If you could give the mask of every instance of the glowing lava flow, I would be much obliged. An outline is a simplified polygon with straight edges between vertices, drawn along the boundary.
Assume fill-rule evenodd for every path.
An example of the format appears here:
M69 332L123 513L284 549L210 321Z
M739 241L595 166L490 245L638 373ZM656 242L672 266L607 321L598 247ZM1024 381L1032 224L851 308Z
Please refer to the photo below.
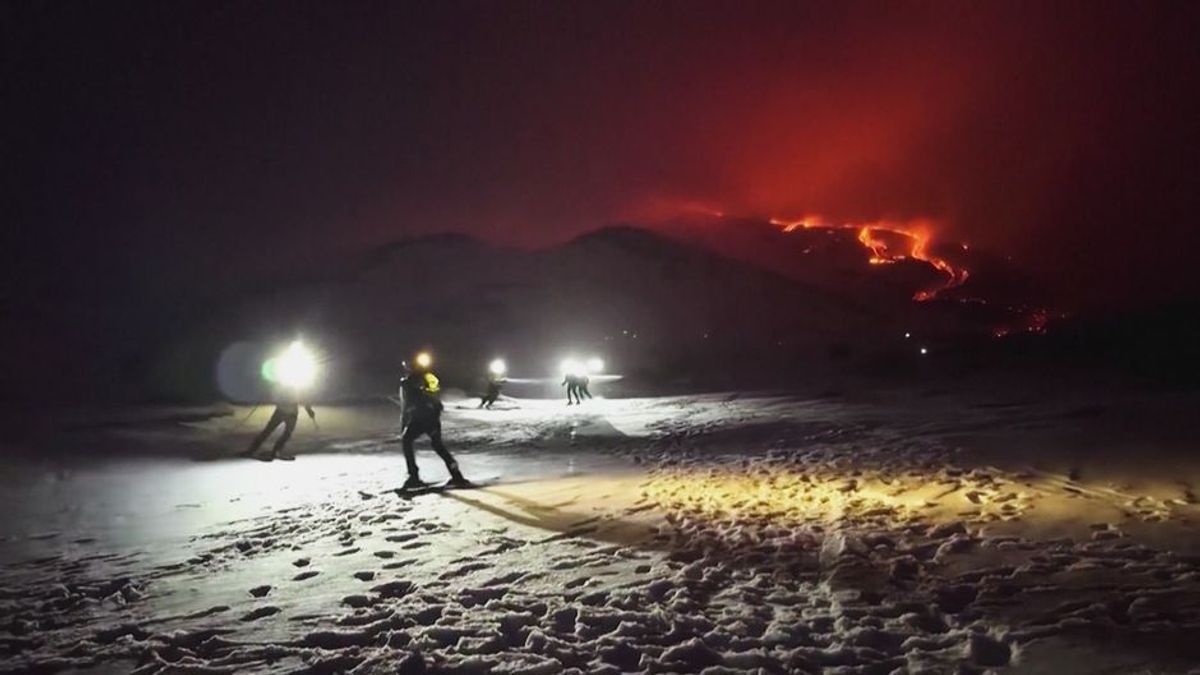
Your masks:
M946 280L935 287L918 291L912 298L917 301L927 301L933 299L941 292L964 284L970 275L967 270L953 265L943 258L931 254L928 249L931 227L927 221L913 221L906 223L896 223L888 221L878 221L861 224L836 224L825 222L818 217L809 216L802 219L788 221L775 218L770 219L771 223L782 228L785 233L799 229L858 230L857 240L870 252L869 263L874 264L889 264L911 258L930 265L946 276ZM903 250L894 250L896 240L907 242Z

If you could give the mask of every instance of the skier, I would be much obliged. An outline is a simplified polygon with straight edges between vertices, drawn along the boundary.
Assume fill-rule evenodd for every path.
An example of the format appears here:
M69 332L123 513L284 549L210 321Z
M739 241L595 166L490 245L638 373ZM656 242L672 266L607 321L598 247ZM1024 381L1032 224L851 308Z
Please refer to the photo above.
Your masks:
M571 372L564 374L564 379L561 384L566 386L567 396L567 405L581 404L580 389L580 376Z
M431 357L426 353L421 353L414 360L414 368L409 368L405 363L405 375L400 386L403 428L401 440L407 468L408 477L402 489L420 488L426 485L419 477L419 470L415 460L414 445L416 439L423 435L428 435L434 450L445 463L451 477L449 484L457 486L470 485L461 473L457 463L443 443L441 433L441 416L443 405L439 398L440 390L439 380L431 369Z
M487 377L487 387L485 393L480 402L479 408L486 408L490 409L497 400L501 392L502 387L507 381L505 374L506 370L506 365L503 360L497 359L489 365Z
M588 388L590 383L590 377L586 374L582 374L578 376L577 389L577 397L591 399L593 398Z
M283 425L284 429L273 445L271 455L258 457L266 462L273 459L292 460L293 456L281 453L296 427L301 403L293 397L284 395L279 400L271 417L262 431L254 438L249 447L244 453L245 456L255 456L263 443L275 430L279 425ZM303 404L308 416L315 422L315 413L310 404Z

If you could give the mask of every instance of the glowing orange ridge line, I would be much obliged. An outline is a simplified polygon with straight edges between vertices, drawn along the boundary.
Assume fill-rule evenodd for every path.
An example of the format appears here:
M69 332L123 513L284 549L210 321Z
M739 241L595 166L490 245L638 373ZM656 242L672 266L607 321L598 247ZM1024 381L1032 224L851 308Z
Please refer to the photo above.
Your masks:
M969 277L968 270L954 266L946 260L928 253L930 238L928 225L920 221L913 225L898 224L886 221L857 224L846 223L840 224L826 222L814 215L797 220L770 219L771 223L781 228L783 232L791 232L799 229L858 230L857 239L870 253L869 264L888 264L909 258L921 261L930 265L946 276L946 281L937 287L918 291L912 298L917 301L926 301L935 298L940 292L962 285ZM892 252L885 241L875 235L880 232L905 237L910 243L906 251Z

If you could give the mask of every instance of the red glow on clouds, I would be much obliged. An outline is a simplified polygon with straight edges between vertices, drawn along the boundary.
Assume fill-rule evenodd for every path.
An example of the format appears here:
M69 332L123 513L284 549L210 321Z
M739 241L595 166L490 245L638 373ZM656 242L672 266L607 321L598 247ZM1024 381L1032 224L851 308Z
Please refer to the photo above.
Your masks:
M290 9L284 22L268 11L214 12L204 3L130 25L120 12L41 7L27 16L45 18L18 31L14 136L18 176L15 239L2 249L39 252L47 261L26 263L56 282L64 268L86 285L131 254L188 287L211 289L214 264L236 285L263 272L264 263L300 268L414 235L460 230L511 245L544 246L614 222L645 223L680 214L644 208L660 200L695 200L732 214L821 214L826 227L854 230L875 261L921 260L938 269L952 288L964 275L934 242L968 239L987 253L1014 255L1048 291L1099 304L1141 300L1146 286L1177 295L1200 287L1189 266L1198 239L1196 172L1200 109L1200 54L1194 37L1200 3L776 2L747 3L694 1L643 3L378 3L361 12L332 12L322 4ZM166 24L185 29L182 39L164 40Z

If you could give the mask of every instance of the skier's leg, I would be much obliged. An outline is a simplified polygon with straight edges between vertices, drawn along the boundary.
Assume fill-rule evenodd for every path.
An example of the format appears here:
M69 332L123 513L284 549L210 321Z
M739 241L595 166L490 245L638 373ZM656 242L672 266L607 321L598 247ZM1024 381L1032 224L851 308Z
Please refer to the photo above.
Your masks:
M408 477L405 485L420 483L419 470L415 460L414 444L415 440L421 433L418 426L410 421L408 425L404 430L402 437L402 446L405 459Z
M284 430L274 443L273 448L273 454L278 455L290 438L294 431L297 424L298 416L298 409L296 412L283 417Z
M256 453L265 441L279 424L283 423L283 416L278 408L276 408L268 422L264 428L252 441L245 454L251 455Z
M432 447L445 464L451 476L451 481L458 482L466 482L461 473L457 462L449 452L445 446L442 439L440 420L429 431Z

